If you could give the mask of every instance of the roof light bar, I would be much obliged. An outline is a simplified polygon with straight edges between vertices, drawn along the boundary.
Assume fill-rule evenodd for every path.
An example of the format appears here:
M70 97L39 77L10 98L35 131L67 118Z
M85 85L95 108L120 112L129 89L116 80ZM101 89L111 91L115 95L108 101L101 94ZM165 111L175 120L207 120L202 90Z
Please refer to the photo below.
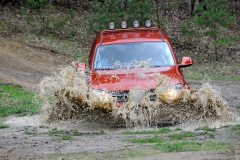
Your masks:
M133 26L134 28L138 28L140 26L140 22L138 20L134 20L133 22Z
M149 28L150 27L152 26L152 21L150 20L146 20L145 23L145 27Z
M114 21L113 23L112 20L110 23L109 21L108 28L111 30L115 29L116 26Z
M127 26L127 21L123 20L123 22L122 20L120 24L121 28L125 29L126 27L127 29L128 24Z

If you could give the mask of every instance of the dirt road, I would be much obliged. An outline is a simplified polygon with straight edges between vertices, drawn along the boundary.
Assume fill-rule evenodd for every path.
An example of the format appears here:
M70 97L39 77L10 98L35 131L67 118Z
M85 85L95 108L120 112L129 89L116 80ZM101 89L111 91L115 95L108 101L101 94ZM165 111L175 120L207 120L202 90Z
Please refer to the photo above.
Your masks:
M0 83L6 83L18 85L30 90L34 90L35 86L44 76L48 76L53 74L59 67L71 64L72 60L67 56L59 54L54 53L50 51L39 48L30 47L26 45L16 42L9 41L0 37Z
M114 151L106 158L109 159L117 159L119 150L126 149L130 151L142 146L142 145L134 143L124 142L121 140L129 138L139 138L150 137L154 135L125 135L120 132L127 130L126 128L115 128L94 122L83 121L60 121L49 124L42 122L42 118L38 115L29 117L9 117L0 121L4 121L12 127L0 130L0 159L4 160L13 159L49 159L48 155L55 153L64 153L83 152L87 154L96 154L98 157L88 159L107 159L103 156L103 152ZM52 75L60 66L69 65L72 60L66 56L53 53L44 49L34 48L15 42L8 41L0 38L0 82L18 85L30 90L35 90L35 85L45 76ZM163 159L236 159L240 159L240 135L237 135L228 133L232 124L240 123L239 116L237 122L227 122L223 123L213 122L206 125L219 128L214 133L216 138L207 138L202 135L200 131L195 130L196 136L188 141L209 142L230 142L234 147L231 152L219 151L184 152L178 153L155 153L141 159L159 159L160 156ZM223 97L228 103L230 108L236 112L240 112L240 82L227 82L211 81L209 83L222 93ZM72 140L61 140L62 136L67 133L56 133L50 134L55 128L58 130L69 131L67 134L79 133L74 135ZM173 126L172 129L179 127L185 130L194 130L201 124L185 124L187 125ZM192 88L199 88L204 81L187 80ZM134 128L129 129L134 131ZM55 158L59 157L56 154ZM167 134L162 136L167 136Z

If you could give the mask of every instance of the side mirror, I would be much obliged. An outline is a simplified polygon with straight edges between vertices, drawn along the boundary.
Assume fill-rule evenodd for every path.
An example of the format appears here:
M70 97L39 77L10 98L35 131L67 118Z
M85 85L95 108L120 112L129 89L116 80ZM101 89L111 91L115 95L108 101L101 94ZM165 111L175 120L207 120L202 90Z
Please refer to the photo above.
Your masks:
M82 62L81 63L77 63L76 66L76 70L79 71L77 70L84 71L86 70L86 64Z
M182 57L182 60L180 65L179 63L179 67L182 68L190 66L194 63L193 62L191 58L192 57Z

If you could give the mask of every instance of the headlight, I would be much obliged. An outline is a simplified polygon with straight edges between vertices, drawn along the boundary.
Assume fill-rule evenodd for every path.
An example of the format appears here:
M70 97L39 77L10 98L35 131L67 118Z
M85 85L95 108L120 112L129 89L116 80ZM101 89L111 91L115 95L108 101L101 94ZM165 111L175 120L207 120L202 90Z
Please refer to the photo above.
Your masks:
M106 91L102 90L98 90L92 89L89 94L89 99L91 104L95 107L100 108L104 108L111 111L112 110L113 102L113 98L111 94Z
M181 94L182 84L177 84L175 85L174 85L169 88L157 88L157 97L163 101L171 101L178 100L181 96Z
M97 90L93 89L91 92L91 93L93 97L90 97L96 99L94 100L99 100L101 103L108 102L112 100L112 95L107 92L108 91L101 90Z

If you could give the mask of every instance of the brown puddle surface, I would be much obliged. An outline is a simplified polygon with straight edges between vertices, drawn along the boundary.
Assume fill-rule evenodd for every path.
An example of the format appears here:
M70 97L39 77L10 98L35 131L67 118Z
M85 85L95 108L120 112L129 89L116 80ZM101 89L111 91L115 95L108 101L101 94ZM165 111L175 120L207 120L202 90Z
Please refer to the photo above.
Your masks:
M162 75L156 75L157 80L156 87L157 100L151 102L149 98L149 93L139 89L131 89L129 96L129 101L121 107L116 107L113 98L105 91L101 92L91 91L88 92L86 72L76 72L76 67L68 66L51 77L45 77L39 84L39 97L43 100L42 111L40 115L33 117L14 118L9 118L8 123L10 124L19 122L20 125L27 121L29 123L25 125L31 125L38 126L44 124L52 127L64 129L75 128L81 127L83 130L94 131L98 131L102 128L112 130L109 126L136 127L157 127L165 125L176 124L187 130L194 130L194 128L204 123L214 127L220 127L235 122L239 123L240 120L230 110L227 103L222 97L220 93L207 83L203 83L200 89L185 90L185 89L177 93L177 101L168 100L164 99L166 91L170 86L167 84L168 78Z

